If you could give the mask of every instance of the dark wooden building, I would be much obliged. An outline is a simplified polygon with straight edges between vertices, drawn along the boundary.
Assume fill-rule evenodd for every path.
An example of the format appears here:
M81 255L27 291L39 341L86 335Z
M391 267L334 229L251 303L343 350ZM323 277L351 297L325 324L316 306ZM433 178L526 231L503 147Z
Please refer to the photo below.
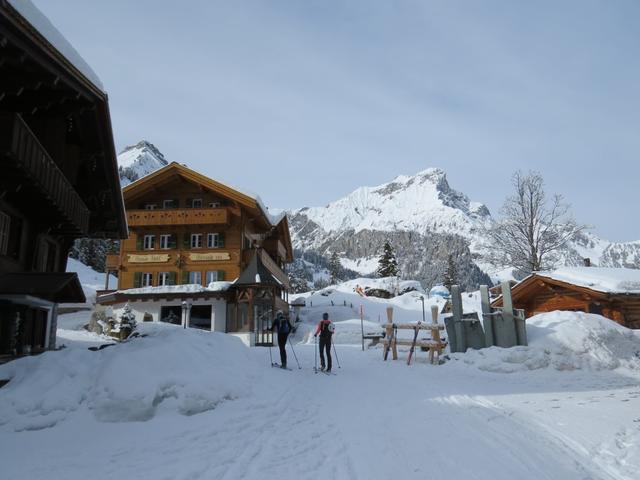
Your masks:
M31 353L55 347L57 302L83 302L84 297L76 274L65 273L68 251L77 237L122 238L126 236L126 223L119 182L107 97L97 77L42 13L28 1L0 0L0 355L17 355Z
M553 272L538 272L531 275L512 288L513 308L523 309L527 318L537 314L557 310L580 311L602 315L624 326L636 329L640 328L640 270L620 268L576 267L572 268L563 268ZM502 297L498 297L491 305L495 307L502 307Z

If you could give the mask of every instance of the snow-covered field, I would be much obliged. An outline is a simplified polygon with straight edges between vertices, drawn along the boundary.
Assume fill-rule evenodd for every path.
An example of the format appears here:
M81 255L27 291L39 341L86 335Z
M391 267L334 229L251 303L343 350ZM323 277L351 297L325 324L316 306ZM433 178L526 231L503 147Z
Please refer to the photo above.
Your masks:
M422 351L411 366L405 365L406 351L400 351L400 360L383 362L381 347L360 351L358 312L362 303L367 318L366 329L378 328L378 315L383 323L387 306L392 305L396 322L422 319L420 293L413 292L391 300L364 298L353 292L349 284L306 295L307 305L293 343L302 368L298 369L289 347L290 372L270 367L269 348L248 349L234 337L165 325L141 324L143 337L92 352L86 348L110 342L80 330L82 313L60 318L59 342L68 348L0 366L0 378L14 377L0 392L0 456L3 478L114 479L389 479L635 479L640 468L640 336L599 316L568 312L539 315L528 322L530 346L511 349L495 348L453 355L441 366L428 365ZM309 332L325 310L337 321L334 375L314 374L315 350ZM478 300L467 298L469 309ZM424 299L428 303L442 301L438 298Z

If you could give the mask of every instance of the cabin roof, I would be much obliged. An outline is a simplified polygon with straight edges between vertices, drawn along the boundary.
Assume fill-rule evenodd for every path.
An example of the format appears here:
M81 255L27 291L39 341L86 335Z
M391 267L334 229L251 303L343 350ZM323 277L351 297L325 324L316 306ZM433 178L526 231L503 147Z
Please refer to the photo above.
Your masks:
M104 87L98 76L72 45L66 39L40 10L29 0L7 0L7 2L37 33L49 46L62 61L68 63L99 90L104 92Z
M535 272L524 279L512 288L512 295L514 303L533 294L545 284L553 285L578 291L599 298L605 298L611 295L627 295L640 296L640 270L636 269L600 267L565 267L552 271ZM502 295L492 302L492 306L502 306Z
M69 272L63 273L39 272L14 272L8 273L0 274L0 292L11 295L12 294L29 295L58 303L82 303L86 302L85 296L76 273Z
M288 231L288 223L286 219L286 212L282 212L277 215L270 214L267 208L262 201L259 196L247 192L225 183L212 179L193 170L182 164L175 162L171 162L170 164L147 175L129 184L123 188L123 193L125 201L150 188L159 180L174 175L178 175L237 202L245 207L255 211L261 215L271 227L276 227L281 226L286 227L287 237L289 236ZM286 238L287 248L291 250L291 243L290 238Z
M552 271L535 273L539 277L548 278L603 293L640 294L640 270L636 269L620 268L594 267L565 267Z

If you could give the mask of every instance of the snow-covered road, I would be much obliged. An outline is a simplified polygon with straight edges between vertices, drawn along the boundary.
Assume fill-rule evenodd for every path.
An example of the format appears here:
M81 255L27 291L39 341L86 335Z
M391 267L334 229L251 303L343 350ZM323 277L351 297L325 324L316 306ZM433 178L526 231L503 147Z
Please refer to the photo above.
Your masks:
M173 407L160 405L155 417L146 422L108 423L97 421L89 411L80 411L51 428L35 431L12 432L0 428L3 478L111 479L116 478L155 479L437 479L634 479L640 466L640 388L638 380L611 372L541 370L514 374L486 373L455 359L442 366L426 365L423 353L410 368L402 360L382 362L380 349L361 352L358 347L338 346L342 369L333 364L337 375L313 374L314 346L298 344L296 350L304 369L298 370L292 357L293 372L270 368L267 349L250 350L258 372L248 394L220 404L214 409L192 416L179 415Z

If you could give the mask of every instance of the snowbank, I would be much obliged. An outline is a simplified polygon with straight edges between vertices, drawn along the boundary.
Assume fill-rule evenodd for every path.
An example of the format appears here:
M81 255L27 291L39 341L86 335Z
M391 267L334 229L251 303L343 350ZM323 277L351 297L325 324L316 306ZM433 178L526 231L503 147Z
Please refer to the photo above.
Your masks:
M534 316L527 320L529 347L516 347L505 349L495 347L453 355L453 358L484 371L510 373L549 368L557 370L608 370L623 369L640 372L640 334L599 315L576 312L565 312L557 311Z
M0 425L8 425L16 431L37 430L54 426L76 412L90 412L98 421L109 422L148 421L161 411L177 412L183 415L193 415L215 408L220 402L246 395L252 383L250 377L255 369L246 347L235 337L219 333L205 332L162 324L143 324L139 330L147 336L111 346L95 352L86 349L72 348L17 360L0 366L0 378L11 378L10 382L0 390Z
M85 304L62 304L63 307L73 306L91 308L96 303L96 291L104 289L105 283L105 273L101 273L94 270L90 267L75 259L69 257L67 260L66 271L78 273L77 274L87 300ZM117 286L118 278L110 274L109 283L110 287Z

